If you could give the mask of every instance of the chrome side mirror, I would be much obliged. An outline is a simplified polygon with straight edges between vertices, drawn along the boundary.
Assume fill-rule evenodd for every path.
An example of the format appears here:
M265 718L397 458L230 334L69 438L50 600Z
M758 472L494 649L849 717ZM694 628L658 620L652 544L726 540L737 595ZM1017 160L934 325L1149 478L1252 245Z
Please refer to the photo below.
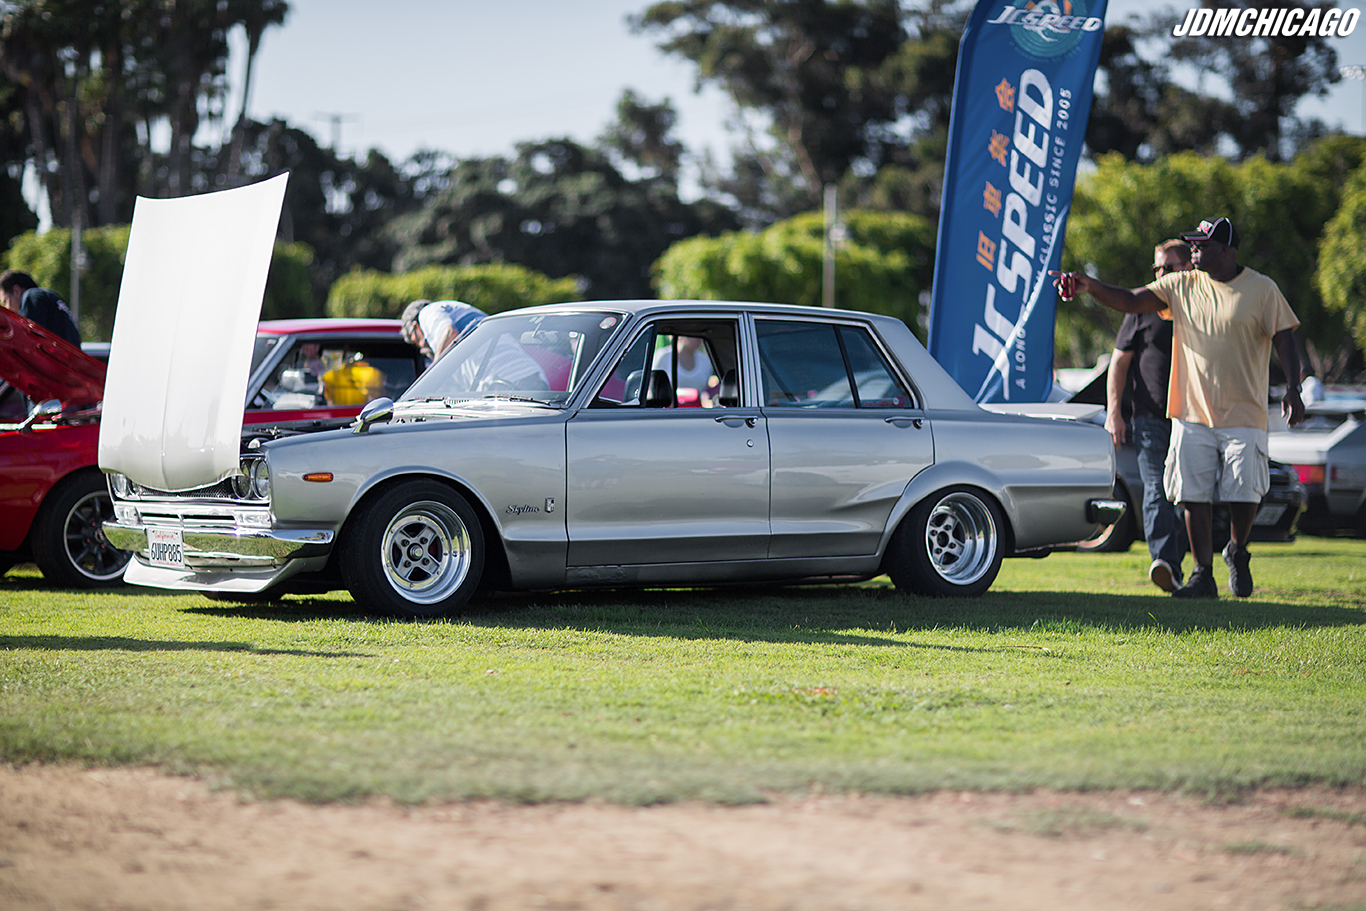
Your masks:
M369 401L362 409L353 427L353 433L366 433L373 424L380 423L386 423L393 417L394 401L386 396Z
M49 399L35 404L31 412L18 426L18 430L23 431L28 429L37 421L55 416L62 412L62 403L56 399Z

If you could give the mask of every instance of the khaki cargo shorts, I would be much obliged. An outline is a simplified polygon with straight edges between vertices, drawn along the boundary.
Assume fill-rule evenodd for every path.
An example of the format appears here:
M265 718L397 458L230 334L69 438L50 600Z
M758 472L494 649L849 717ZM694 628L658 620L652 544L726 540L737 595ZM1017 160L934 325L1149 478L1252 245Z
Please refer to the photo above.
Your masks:
M1265 429L1252 427L1216 428L1174 419L1169 451L1165 463L1164 490L1171 502L1212 503L1217 498L1224 502L1259 502L1270 486L1267 434Z

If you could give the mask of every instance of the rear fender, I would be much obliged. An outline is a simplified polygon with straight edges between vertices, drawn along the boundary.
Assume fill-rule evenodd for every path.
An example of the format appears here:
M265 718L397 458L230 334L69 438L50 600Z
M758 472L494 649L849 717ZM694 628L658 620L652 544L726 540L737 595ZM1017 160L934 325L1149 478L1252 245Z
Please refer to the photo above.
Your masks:
M1000 479L976 463L968 462L943 462L926 468L911 480L892 511L879 544L879 555L884 554L894 532L915 505L937 491L953 486L964 485L978 488L991 496L1005 515L1007 527L1001 530L1006 555L1014 554L1014 528L1018 520L1018 506L1009 495L1009 491L1000 483Z

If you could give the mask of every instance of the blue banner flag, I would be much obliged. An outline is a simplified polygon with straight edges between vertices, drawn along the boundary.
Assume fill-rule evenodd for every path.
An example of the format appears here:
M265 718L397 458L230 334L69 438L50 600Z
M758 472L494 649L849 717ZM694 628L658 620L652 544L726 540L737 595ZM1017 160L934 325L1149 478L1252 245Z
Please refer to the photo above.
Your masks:
M977 402L1042 402L1051 390L1056 291L1047 272L1057 268L1092 96L1092 86L1103 34L1106 0L978 0L960 43L938 235L930 321L930 353Z

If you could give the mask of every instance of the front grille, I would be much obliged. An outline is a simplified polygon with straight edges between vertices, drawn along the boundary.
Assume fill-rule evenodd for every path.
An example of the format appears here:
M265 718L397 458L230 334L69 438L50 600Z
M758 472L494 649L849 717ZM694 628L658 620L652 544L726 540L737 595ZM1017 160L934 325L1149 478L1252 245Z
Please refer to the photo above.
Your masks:
M133 484L133 494L130 499L147 502L162 501L181 501L189 499L213 501L228 501L234 504L263 504L266 498L254 496L241 497L234 491L234 480L240 485L250 474L253 466L264 464L262 458L257 455L245 455L241 462L241 475L221 480L213 484L197 488L176 491L162 490L138 484Z
M182 491L164 491L138 486L138 493L139 497L154 499L180 499L193 498L238 500L232 490L231 481L225 480L206 487Z

